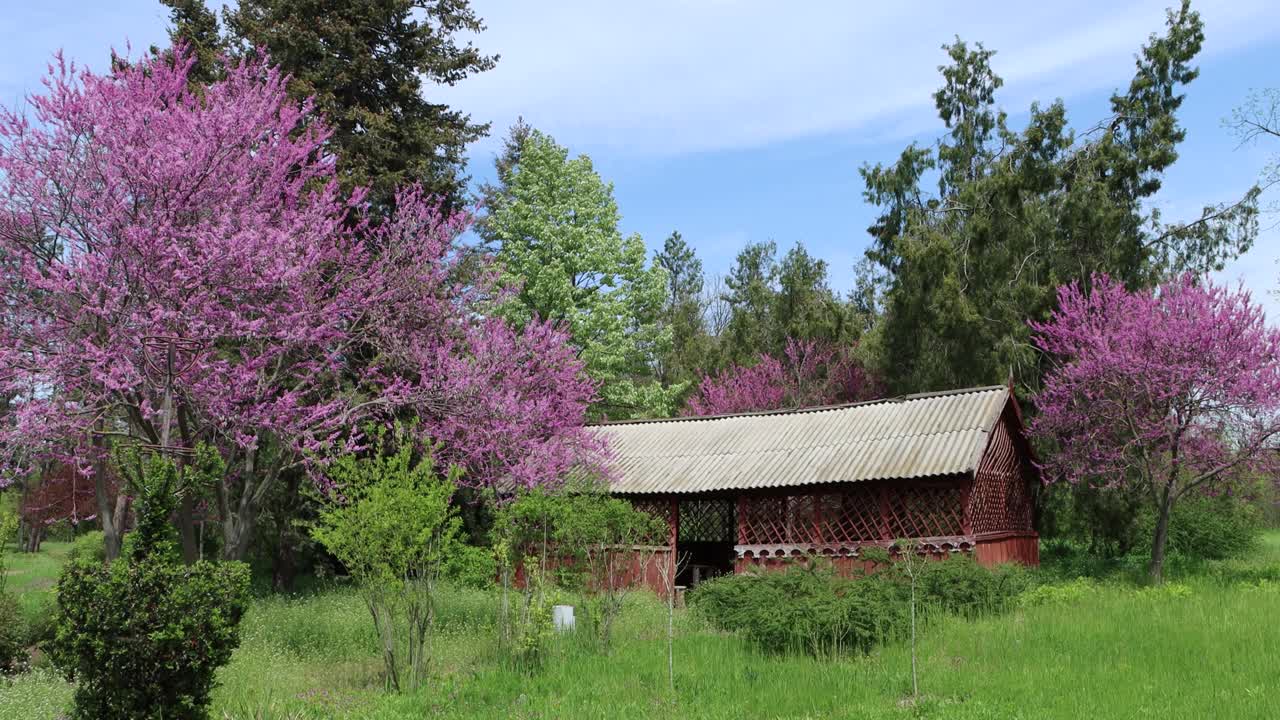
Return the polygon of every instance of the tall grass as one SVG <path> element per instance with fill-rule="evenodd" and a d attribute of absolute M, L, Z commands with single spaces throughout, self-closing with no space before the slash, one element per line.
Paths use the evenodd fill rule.
<path fill-rule="evenodd" d="M 707 719 L 934 718 L 985 720 L 1000 718 L 1275 718 L 1280 697 L 1280 534 L 1272 533 L 1258 556 L 1208 565 L 1164 588 L 1144 588 L 1120 581 L 1089 581 L 1055 595 L 1056 600 L 1031 599 L 1004 616 L 970 619 L 948 615 L 933 617 L 919 640 L 920 701 L 910 704 L 910 655 L 905 643 L 891 642 L 863 655 L 835 660 L 761 654 L 738 636 L 714 632 L 688 612 L 677 615 L 675 697 L 666 686 L 665 607 L 654 598 L 634 595 L 623 613 L 614 649 L 602 655 L 589 644 L 561 638 L 543 670 L 532 675 L 505 667 L 495 655 L 493 621 L 496 598 L 482 591 L 450 590 L 441 598 L 436 680 L 414 695 L 390 696 L 381 691 L 380 667 L 367 613 L 357 593 L 341 587 L 303 597 L 258 599 L 245 621 L 243 645 L 220 675 L 214 717 L 261 720 L 436 718 L 703 718 Z M 0 682 L 0 720 L 53 718 L 68 704 L 71 688 L 47 670 Z"/>

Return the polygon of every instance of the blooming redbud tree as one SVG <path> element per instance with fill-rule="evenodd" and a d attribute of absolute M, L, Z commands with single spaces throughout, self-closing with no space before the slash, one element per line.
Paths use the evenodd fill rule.
<path fill-rule="evenodd" d="M 395 216 L 370 223 L 363 213 L 362 191 L 344 199 L 338 192 L 333 160 L 323 152 L 328 129 L 309 104 L 289 100 L 286 79 L 264 59 L 245 60 L 197 91 L 188 80 L 191 58 L 180 50 L 117 63 L 106 75 L 78 69 L 57 58 L 42 94 L 29 98 L 27 112 L 0 109 L 0 396 L 11 398 L 11 415 L 0 429 L 4 476 L 12 478 L 47 460 L 65 463 L 98 482 L 97 507 L 111 554 L 118 552 L 122 506 L 102 481 L 110 447 L 123 437 L 179 454 L 203 442 L 219 448 L 228 471 L 214 489 L 227 558 L 243 558 L 266 495 L 283 473 L 298 471 L 339 444 L 359 442 L 351 430 L 365 420 L 420 414 L 424 431 L 446 444 L 445 454 L 477 485 L 514 477 L 527 484 L 551 482 L 599 450 L 581 428 L 594 389 L 558 328 L 537 323 L 520 333 L 484 317 L 497 280 L 457 245 L 469 218 L 442 215 L 434 201 L 408 189 Z"/>
<path fill-rule="evenodd" d="M 1094 276 L 1089 292 L 1076 283 L 1059 289 L 1057 308 L 1046 323 L 1032 323 L 1036 343 L 1055 363 L 1036 399 L 1038 414 L 1031 423 L 1032 432 L 1056 447 L 1045 461 L 1045 479 L 1113 486 L 1132 484 L 1148 494 L 1157 518 L 1149 573 L 1155 582 L 1162 579 L 1171 509 L 1186 493 L 1211 488 L 1242 472 L 1257 471 L 1270 464 L 1280 425 L 1280 331 L 1267 324 L 1262 310 L 1245 291 L 1216 286 L 1208 280 L 1185 274 L 1152 290 L 1131 292 L 1105 276 Z"/>
<path fill-rule="evenodd" d="M 747 366 L 732 366 L 718 373 L 704 376 L 700 382 L 697 391 L 688 401 L 684 414 L 698 416 L 819 406 L 875 398 L 878 393 L 878 385 L 854 356 L 850 348 L 837 348 L 821 341 L 789 339 L 782 360 L 763 353 L 755 365 Z"/>

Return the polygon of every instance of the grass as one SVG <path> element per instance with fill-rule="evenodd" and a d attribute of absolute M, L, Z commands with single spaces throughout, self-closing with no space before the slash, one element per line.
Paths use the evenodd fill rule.
<path fill-rule="evenodd" d="M 8 545 L 5 557 L 7 566 L 6 589 L 17 596 L 25 614 L 29 617 L 46 609 L 53 599 L 53 591 L 60 570 L 72 545 L 70 542 L 44 541 L 39 553 L 18 553 L 12 543 Z"/>
<path fill-rule="evenodd" d="M 761 655 L 739 638 L 709 631 L 693 616 L 681 613 L 676 647 L 677 697 L 666 690 L 665 611 L 654 599 L 635 595 L 623 617 L 614 650 L 606 655 L 564 640 L 542 671 L 529 676 L 496 662 L 492 625 L 494 598 L 478 591 L 451 591 L 442 600 L 436 684 L 418 694 L 396 697 L 381 691 L 377 657 L 363 603 L 350 589 L 338 588 L 298 598 L 273 597 L 256 600 L 245 622 L 242 646 L 220 676 L 213 717 L 258 720 L 436 718 L 703 718 L 707 719 L 926 718 L 973 720 L 1029 718 L 1271 718 L 1280 692 L 1280 625 L 1280 533 L 1269 534 L 1260 553 L 1250 559 L 1214 563 L 1163 588 L 1145 589 L 1124 582 L 1078 583 L 1071 592 L 1044 594 L 1047 602 L 998 617 L 976 620 L 938 618 L 925 630 L 920 648 L 922 699 L 909 703 L 909 650 L 893 643 L 868 655 L 836 661 Z M 45 668 L 0 684 L 0 719 L 53 718 L 69 702 L 70 687 Z M 30 562 L 10 588 L 41 593 L 57 562 L 14 557 L 14 570 Z"/>

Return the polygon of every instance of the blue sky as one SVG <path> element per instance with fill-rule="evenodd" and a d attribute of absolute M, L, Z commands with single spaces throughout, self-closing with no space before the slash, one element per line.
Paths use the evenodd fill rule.
<path fill-rule="evenodd" d="M 615 188 L 626 232 L 640 232 L 654 248 L 675 228 L 697 247 L 710 274 L 723 273 L 744 242 L 773 239 L 784 249 L 799 240 L 830 264 L 833 287 L 847 289 L 874 211 L 863 203 L 858 169 L 863 163 L 891 160 L 911 140 L 931 141 L 941 127 L 930 105 L 944 44 L 957 34 L 999 51 L 992 63 L 1007 82 L 998 99 L 1017 124 L 1032 100 L 1065 99 L 1075 126 L 1089 126 L 1104 116 L 1108 93 L 1128 82 L 1140 42 L 1163 27 L 1164 8 L 1175 0 L 1055 3 L 987 2 L 982 12 L 956 12 L 957 3 L 902 0 L 893 3 L 819 2 L 788 4 L 750 0 L 655 0 L 647 2 L 472 0 L 490 28 L 474 40 L 482 49 L 503 55 L 496 70 L 431 94 L 494 124 L 494 136 L 472 146 L 472 173 L 479 181 L 490 174 L 490 160 L 506 127 L 519 115 L 576 151 L 589 154 Z M 1249 0 L 1197 4 L 1208 26 L 1199 79 L 1190 87 L 1182 118 L 1190 135 L 1158 201 L 1166 219 L 1192 217 L 1203 204 L 1238 198 L 1280 145 L 1240 148 L 1221 122 L 1254 88 L 1280 85 L 1280 4 Z M 50 54 L 59 47 L 76 60 L 101 69 L 111 47 L 141 47 L 165 41 L 166 10 L 155 0 L 44 0 L 7 9 L 0 17 L 0 101 L 11 106 L 37 89 Z M 1280 314 L 1274 290 L 1280 283 L 1279 215 L 1264 219 L 1265 232 L 1254 250 L 1227 269 L 1224 278 L 1241 279 L 1267 304 L 1273 322 Z"/>

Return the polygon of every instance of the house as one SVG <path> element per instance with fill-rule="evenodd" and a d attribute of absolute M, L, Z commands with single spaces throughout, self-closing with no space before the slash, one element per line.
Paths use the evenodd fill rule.
<path fill-rule="evenodd" d="M 1024 431 L 1019 405 L 1010 387 L 992 386 L 906 396 L 848 405 L 707 417 L 611 422 L 596 426 L 615 453 L 611 491 L 666 519 L 670 533 L 660 564 L 681 560 L 680 585 L 692 585 L 705 577 L 817 555 L 827 557 L 846 570 L 862 563 L 859 552 L 868 546 L 891 547 L 897 539 L 910 538 L 931 556 L 971 552 L 984 566 L 1014 561 L 1032 565 L 1038 564 L 1038 537 L 1033 527 L 1033 504 L 1040 477 Z"/>

